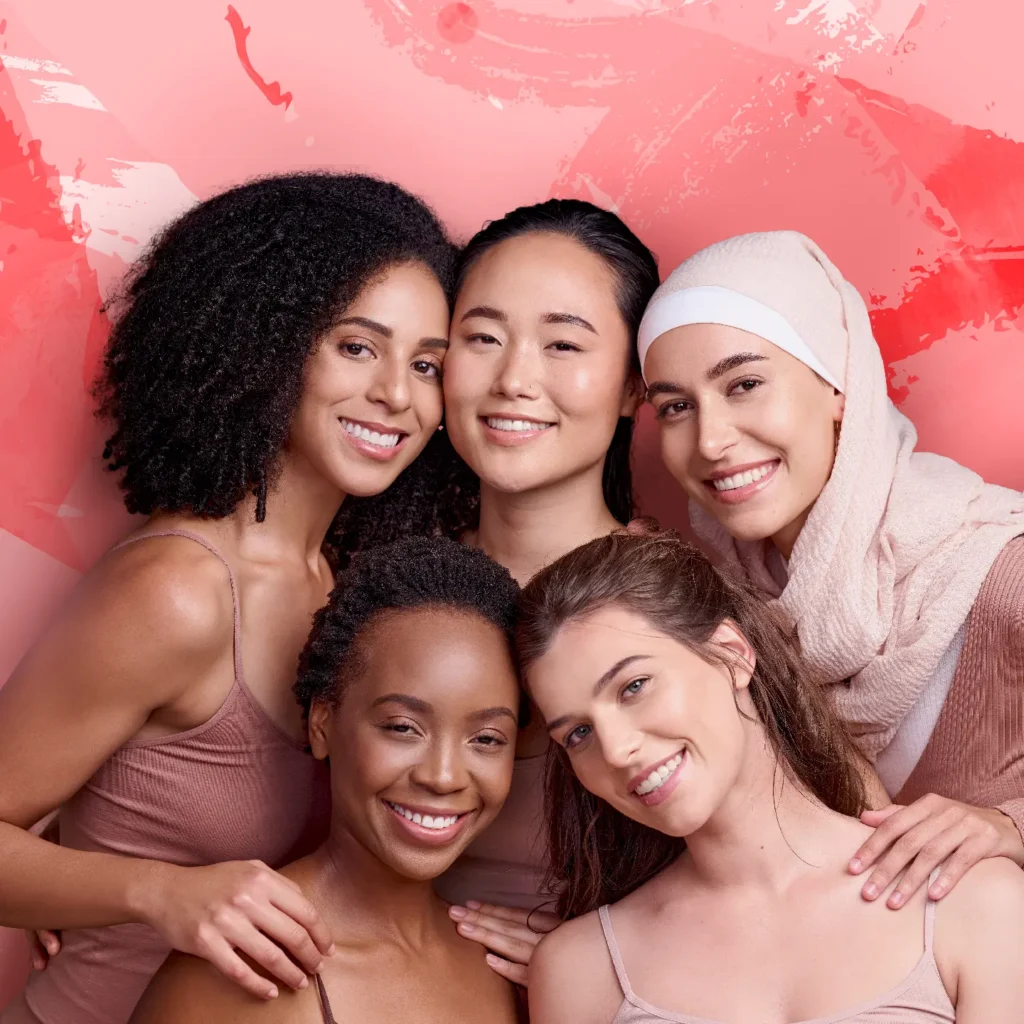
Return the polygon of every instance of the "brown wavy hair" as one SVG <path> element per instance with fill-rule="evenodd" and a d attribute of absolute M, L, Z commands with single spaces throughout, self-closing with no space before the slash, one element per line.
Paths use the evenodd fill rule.
<path fill-rule="evenodd" d="M 710 639 L 722 622 L 732 621 L 755 651 L 756 664 L 748 689 L 781 771 L 832 810 L 855 816 L 866 806 L 863 782 L 855 766 L 855 746 L 822 687 L 812 682 L 781 620 L 751 589 L 713 567 L 703 554 L 670 532 L 644 536 L 616 533 L 580 546 L 539 573 L 522 592 L 517 633 L 518 654 L 525 678 L 531 665 L 547 651 L 563 625 L 602 608 L 617 605 L 646 619 L 651 625 L 709 663 L 733 668 L 728 653 Z M 585 789 L 576 778 L 564 748 L 552 743 L 546 768 L 545 795 L 551 874 L 549 881 L 563 919 L 578 916 L 626 896 L 675 860 L 685 848 L 684 840 L 661 833 L 630 819 Z"/>

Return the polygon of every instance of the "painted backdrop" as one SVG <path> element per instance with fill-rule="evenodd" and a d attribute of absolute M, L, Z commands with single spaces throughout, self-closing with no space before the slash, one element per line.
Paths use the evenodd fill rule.
<path fill-rule="evenodd" d="M 814 236 L 866 296 L 889 369 L 892 397 L 919 427 L 922 448 L 950 455 L 996 482 L 1024 489 L 1024 320 L 1024 91 L 1020 84 L 1024 5 L 1012 0 L 380 0 L 186 0 L 157 4 L 126 0 L 0 0 L 0 684 L 82 572 L 129 526 L 113 486 L 97 466 L 101 435 L 91 416 L 87 390 L 105 339 L 101 299 L 158 226 L 196 200 L 257 173 L 323 166 L 376 171 L 426 196 L 461 237 L 512 207 L 555 195 L 583 197 L 619 210 L 658 255 L 664 273 L 701 245 L 743 231 L 793 227 Z M 658 471 L 649 422 L 639 434 L 639 476 L 646 510 L 678 523 L 681 502 Z"/>

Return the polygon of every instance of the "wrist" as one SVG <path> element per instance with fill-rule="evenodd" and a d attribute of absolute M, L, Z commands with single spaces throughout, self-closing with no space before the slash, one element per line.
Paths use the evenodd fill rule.
<path fill-rule="evenodd" d="M 1024 839 L 1014 818 L 1006 812 L 998 808 L 993 808 L 998 816 L 996 823 L 1002 836 L 999 853 L 1003 856 L 1014 861 L 1019 867 L 1024 867 Z"/>
<path fill-rule="evenodd" d="M 135 862 L 138 869 L 128 873 L 125 885 L 125 902 L 130 920 L 155 927 L 168 900 L 168 893 L 178 872 L 184 869 L 160 861 L 140 860 Z"/>

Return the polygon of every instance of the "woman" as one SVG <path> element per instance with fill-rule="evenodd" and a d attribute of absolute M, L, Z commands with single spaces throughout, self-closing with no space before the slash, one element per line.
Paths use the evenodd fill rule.
<path fill-rule="evenodd" d="M 201 959 L 173 955 L 156 977 L 132 1017 L 133 1024 L 192 1024 L 203 1021 L 296 1024 L 327 1022 L 451 1021 L 455 1024 L 511 1024 L 517 1019 L 513 988 L 488 969 L 480 947 L 457 936 L 431 883 L 497 814 L 511 781 L 520 696 L 510 644 L 518 588 L 507 572 L 484 555 L 448 540 L 408 540 L 358 556 L 317 618 L 300 666 L 296 693 L 307 714 L 313 755 L 329 763 L 332 807 L 330 836 L 317 851 L 282 870 L 322 915 L 337 951 L 322 963 L 315 984 L 267 1003 L 248 994 Z"/>
<path fill-rule="evenodd" d="M 850 867 L 856 874 L 875 864 L 862 892 L 873 900 L 903 873 L 887 903 L 897 909 L 941 867 L 928 892 L 937 899 L 950 890 L 972 863 L 995 854 L 1024 860 L 1024 494 L 985 484 L 977 475 L 940 456 L 915 453 L 916 433 L 887 397 L 885 370 L 862 299 L 814 243 L 793 231 L 740 236 L 707 248 L 678 267 L 649 305 L 638 342 L 649 396 L 658 417 L 664 462 L 689 495 L 693 526 L 706 545 L 771 597 L 797 636 L 816 683 L 829 685 L 836 705 L 897 804 L 863 818 L 878 829 L 854 855 Z"/>
<path fill-rule="evenodd" d="M 3 1024 L 122 1023 L 171 947 L 204 956 L 255 995 L 271 997 L 277 983 L 300 987 L 331 947 L 324 921 L 294 883 L 269 870 L 317 846 L 327 826 L 327 776 L 306 750 L 303 719 L 290 690 L 313 613 L 326 601 L 334 576 L 321 550 L 346 495 L 371 495 L 388 489 L 434 437 L 442 416 L 440 369 L 447 338 L 453 249 L 430 209 L 395 185 L 356 175 L 308 174 L 258 180 L 204 202 L 167 229 L 132 273 L 118 305 L 98 393 L 113 429 L 104 457 L 120 475 L 127 508 L 150 518 L 88 574 L 62 616 L 0 691 L 0 924 L 63 930 L 62 948 L 3 1017 Z M 60 846 L 32 836 L 29 827 L 60 806 Z M 406 493 L 438 467 L 428 455 L 395 486 Z"/>
<path fill-rule="evenodd" d="M 636 537 L 605 537 L 571 553 L 533 579 L 522 597 L 516 645 L 528 686 L 557 748 L 548 778 L 552 862 L 562 868 L 560 911 L 573 919 L 541 943 L 530 966 L 531 1024 L 656 1024 L 660 1021 L 783 1024 L 794 1021 L 1004 1024 L 1019 1020 L 1024 990 L 1018 955 L 1024 941 L 1024 875 L 1009 861 L 994 858 L 972 869 L 940 907 L 919 892 L 901 915 L 853 897 L 858 881 L 846 872 L 848 850 L 871 831 L 855 817 L 863 806 L 863 785 L 852 763 L 852 745 L 823 689 L 813 686 L 800 659 L 768 608 L 752 593 L 718 575 L 704 556 L 672 536 Z"/>
<path fill-rule="evenodd" d="M 444 382 L 446 431 L 456 452 L 469 465 L 458 490 L 470 505 L 459 536 L 509 569 L 520 584 L 570 549 L 623 526 L 633 514 L 629 453 L 633 419 L 642 391 L 635 354 L 636 333 L 645 305 L 659 283 L 654 256 L 617 216 L 583 201 L 552 200 L 516 210 L 483 228 L 468 244 L 461 257 Z M 499 818 L 439 882 L 439 892 L 455 904 L 452 913 L 464 935 L 480 940 L 504 957 L 499 966 L 512 980 L 525 981 L 524 964 L 541 930 L 555 922 L 549 915 L 530 913 L 547 901 L 542 833 L 542 770 L 548 741 L 540 722 L 530 722 L 521 730 L 511 794 Z"/>

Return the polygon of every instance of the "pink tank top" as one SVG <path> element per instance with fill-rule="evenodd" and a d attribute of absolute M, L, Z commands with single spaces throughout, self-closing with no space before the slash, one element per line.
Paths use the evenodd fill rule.
<path fill-rule="evenodd" d="M 65 846 L 191 866 L 257 858 L 276 868 L 311 851 L 324 838 L 331 813 L 327 769 L 272 721 L 247 688 L 243 673 L 238 595 L 233 571 L 218 550 L 204 537 L 184 530 L 165 530 L 129 539 L 125 544 L 161 536 L 181 536 L 197 542 L 225 563 L 231 588 L 234 611 L 234 683 L 222 706 L 206 723 L 185 732 L 146 741 L 131 740 L 113 754 L 60 811 L 60 842 Z M 42 973 L 33 973 L 23 999 L 42 1024 L 123 1024 L 170 949 L 155 931 L 140 923 L 63 932 L 63 949 Z"/>
<path fill-rule="evenodd" d="M 933 939 L 935 902 L 927 900 L 924 917 L 924 951 L 917 965 L 901 983 L 880 997 L 832 1016 L 803 1021 L 795 1024 L 955 1024 L 955 1011 L 941 979 L 933 953 Z M 599 909 L 600 922 L 619 985 L 625 997 L 611 1024 L 660 1024 L 667 1022 L 678 1024 L 720 1024 L 714 1021 L 658 1008 L 646 1002 L 632 990 L 611 923 L 608 905 Z"/>

